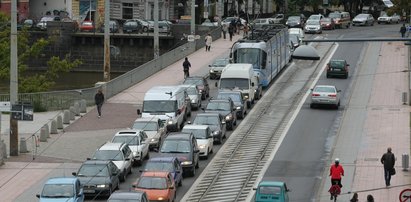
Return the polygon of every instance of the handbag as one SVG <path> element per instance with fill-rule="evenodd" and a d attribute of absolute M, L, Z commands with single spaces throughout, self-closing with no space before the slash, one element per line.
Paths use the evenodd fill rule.
<path fill-rule="evenodd" d="M 390 171 L 390 175 L 395 175 L 396 173 L 395 167 L 394 169 L 393 167 Z"/>

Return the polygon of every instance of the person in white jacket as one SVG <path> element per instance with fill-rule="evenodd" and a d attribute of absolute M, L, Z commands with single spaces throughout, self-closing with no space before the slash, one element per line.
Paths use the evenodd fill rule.
<path fill-rule="evenodd" d="M 211 34 L 209 34 L 205 37 L 206 51 L 210 51 L 211 44 L 212 42 L 212 38 Z"/>

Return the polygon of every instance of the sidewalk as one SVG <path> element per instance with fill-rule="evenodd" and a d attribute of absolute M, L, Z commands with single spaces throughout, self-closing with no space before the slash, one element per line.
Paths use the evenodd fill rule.
<path fill-rule="evenodd" d="M 103 143 L 111 139 L 114 133 L 120 129 L 130 127 L 132 122 L 137 118 L 136 109 L 141 106 L 145 92 L 153 86 L 164 85 L 179 85 L 183 80 L 183 70 L 182 66 L 183 60 L 180 60 L 152 76 L 111 98 L 103 105 L 102 112 L 102 117 L 98 120 L 96 109 L 93 107 L 89 109 L 87 113 L 79 117 L 62 131 L 55 135 L 51 135 L 47 142 L 41 143 L 38 152 L 41 156 L 36 156 L 36 160 L 32 161 L 31 153 L 21 154 L 17 157 L 10 157 L 6 160 L 6 164 L 0 167 L 0 191 L 1 201 L 24 201 L 35 200 L 32 197 L 41 189 L 42 183 L 51 176 L 57 176 L 62 175 L 60 170 L 64 170 L 64 175 L 70 175 L 71 171 L 76 171 L 79 165 Z M 206 52 L 204 48 L 200 49 L 187 57 L 193 66 L 190 70 L 190 75 L 199 75 L 204 76 L 208 74 L 209 70 L 208 65 L 212 63 L 216 58 L 228 57 L 229 50 L 234 42 L 238 40 L 241 36 L 235 35 L 232 41 L 221 39 L 216 40 L 212 43 L 210 52 Z M 34 122 L 19 122 L 19 137 L 28 137 L 35 133 L 45 124 L 59 113 L 59 111 L 54 112 L 34 113 Z M 3 115 L 1 119 L 1 138 L 4 139 L 8 149 L 9 142 L 8 138 L 9 118 Z M 27 142 L 28 151 L 31 151 L 31 143 Z M 16 189 L 20 191 L 10 191 Z M 70 167 L 65 165 L 69 163 Z M 33 176 L 29 175 L 33 172 Z"/>
<path fill-rule="evenodd" d="M 402 92 L 409 92 L 408 73 L 400 72 L 408 69 L 409 56 L 408 49 L 402 42 L 393 42 L 391 43 L 382 43 L 381 47 L 376 43 L 372 43 L 365 54 L 370 54 L 357 69 L 358 79 L 354 82 L 355 87 L 345 112 L 331 159 L 339 158 L 346 171 L 342 181 L 342 195 L 338 197 L 338 201 L 349 201 L 353 192 L 357 192 L 359 196 L 359 201 L 365 201 L 368 194 L 372 194 L 376 202 L 392 202 L 399 201 L 400 192 L 406 188 L 410 188 L 411 176 L 408 172 L 402 171 L 402 153 L 410 153 L 410 106 L 402 104 Z M 391 147 L 396 157 L 395 167 L 397 172 L 392 178 L 390 187 L 385 186 L 383 166 L 380 161 L 381 156 L 386 152 L 387 147 Z M 324 172 L 321 192 L 319 197 L 320 201 L 330 201 L 328 190 L 330 184 L 328 175 L 329 167 Z M 372 88 L 372 92 L 364 92 L 368 87 Z M 363 118 L 363 122 L 357 121 Z"/>

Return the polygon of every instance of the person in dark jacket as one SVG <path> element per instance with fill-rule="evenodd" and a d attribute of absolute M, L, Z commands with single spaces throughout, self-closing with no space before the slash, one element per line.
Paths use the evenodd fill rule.
<path fill-rule="evenodd" d="M 402 24 L 404 25 L 400 28 L 400 32 L 403 39 L 405 36 L 405 34 L 407 30 L 405 26 L 405 24 Z"/>
<path fill-rule="evenodd" d="M 394 168 L 395 162 L 395 157 L 392 151 L 391 147 L 388 147 L 387 149 L 387 153 L 383 154 L 383 155 L 381 158 L 381 162 L 384 166 L 384 174 L 386 186 L 390 186 L 391 174 L 392 169 Z"/>
<path fill-rule="evenodd" d="M 355 192 L 350 200 L 350 202 L 359 202 L 358 196 L 359 195 Z"/>
<path fill-rule="evenodd" d="M 183 61 L 183 66 L 184 78 L 190 77 L 189 76 L 189 68 L 191 68 L 191 63 L 189 62 L 187 57 L 186 56 L 184 63 Z"/>
<path fill-rule="evenodd" d="M 97 93 L 95 95 L 95 103 L 97 107 L 98 114 L 98 118 L 102 117 L 101 116 L 101 109 L 104 102 L 104 94 L 103 94 L 101 89 L 99 89 Z"/>
<path fill-rule="evenodd" d="M 370 193 L 367 197 L 367 202 L 374 202 L 374 198 Z"/>
<path fill-rule="evenodd" d="M 232 24 L 231 24 L 230 24 L 228 29 L 230 40 L 231 42 L 234 34 L 235 28 Z"/>

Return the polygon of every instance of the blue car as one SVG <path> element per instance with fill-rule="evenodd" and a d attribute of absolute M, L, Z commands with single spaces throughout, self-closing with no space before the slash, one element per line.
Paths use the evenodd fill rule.
<path fill-rule="evenodd" d="M 156 157 L 148 160 L 144 168 L 145 169 L 140 172 L 147 171 L 165 171 L 170 172 L 173 176 L 175 183 L 176 184 L 179 186 L 183 185 L 182 184 L 183 175 L 182 177 L 183 171 L 180 162 L 177 157 Z"/>
<path fill-rule="evenodd" d="M 77 178 L 69 177 L 62 177 L 60 178 L 50 178 L 45 184 L 42 190 L 41 194 L 36 195 L 40 200 L 40 202 L 84 202 L 84 197 L 83 188 L 81 187 L 80 182 Z"/>

